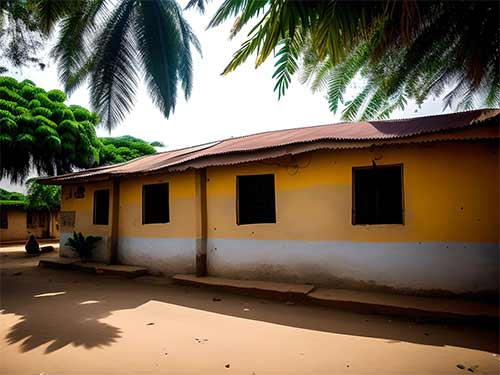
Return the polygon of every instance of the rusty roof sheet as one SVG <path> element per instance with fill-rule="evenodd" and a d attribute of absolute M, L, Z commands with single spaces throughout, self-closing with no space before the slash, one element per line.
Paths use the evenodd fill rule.
<path fill-rule="evenodd" d="M 415 140 L 424 135 L 436 135 L 433 140 L 426 137 L 425 141 L 439 141 L 444 133 L 457 133 L 484 124 L 484 120 L 493 120 L 494 136 L 498 137 L 500 109 L 484 109 L 480 110 L 406 119 L 333 124 L 283 130 L 271 131 L 214 142 L 187 148 L 145 156 L 124 163 L 90 169 L 63 175 L 38 179 L 41 183 L 52 184 L 65 184 L 90 180 L 94 181 L 120 176 L 151 173 L 166 170 L 184 170 L 188 168 L 198 168 L 213 165 L 224 165 L 286 155 L 288 146 L 309 145 L 302 152 L 323 148 L 342 148 L 365 147 L 387 143 L 393 143 L 399 140 Z M 236 162 L 227 162 L 227 158 L 236 155 L 241 155 Z M 299 152 L 295 146 L 295 153 Z M 468 137 L 475 138 L 474 134 Z"/>

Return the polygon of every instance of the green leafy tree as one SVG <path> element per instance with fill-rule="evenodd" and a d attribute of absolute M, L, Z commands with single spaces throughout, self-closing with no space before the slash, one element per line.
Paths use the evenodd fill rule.
<path fill-rule="evenodd" d="M 155 148 L 143 140 L 127 135 L 126 136 L 116 137 L 107 137 L 99 138 L 103 146 L 100 150 L 100 165 L 120 163 L 142 156 L 156 153 Z"/>
<path fill-rule="evenodd" d="M 9 77 L 0 77 L 0 178 L 9 177 L 13 181 L 21 181 L 25 179 L 33 166 L 39 174 L 51 175 L 69 172 L 74 168 L 85 168 L 99 164 L 99 150 L 100 144 L 96 136 L 95 125 L 100 121 L 98 116 L 82 107 L 74 105 L 67 106 L 64 102 L 67 98 L 63 91 L 55 90 L 46 91 L 27 80 L 21 82 Z"/>
<path fill-rule="evenodd" d="M 37 182 L 36 179 L 29 179 L 27 183 L 26 208 L 41 211 L 46 211 L 49 216 L 49 222 L 52 222 L 52 217 L 59 211 L 61 204 L 61 186 L 42 185 Z"/>
<path fill-rule="evenodd" d="M 4 189 L 0 188 L 0 205 L 10 205 L 23 206 L 23 207 L 27 204 L 26 200 L 26 196 L 21 193 L 15 192 L 10 192 Z"/>
<path fill-rule="evenodd" d="M 302 81 L 310 83 L 315 91 L 326 91 L 330 109 L 334 112 L 339 109 L 339 104 L 346 105 L 342 116 L 347 119 L 388 117 L 396 108 L 404 108 L 409 98 L 420 103 L 429 96 L 445 94 L 445 105 L 460 109 L 468 109 L 478 106 L 500 106 L 500 78 L 499 61 L 500 29 L 498 25 L 500 3 L 491 1 L 402 1 L 396 0 L 374 1 L 340 1 L 332 0 L 316 1 L 300 0 L 266 1 L 225 0 L 209 23 L 209 27 L 215 27 L 230 18 L 236 17 L 231 33 L 231 37 L 237 34 L 247 25 L 252 27 L 247 38 L 222 73 L 230 73 L 254 54 L 256 68 L 274 53 L 276 57 L 274 77 L 276 81 L 275 89 L 279 97 L 283 96 L 294 74 L 302 70 Z M 361 76 L 364 84 L 359 93 L 353 100 L 345 101 L 346 88 Z M 207 0 L 190 0 L 187 7 L 197 7 L 203 11 Z"/>
<path fill-rule="evenodd" d="M 150 145 L 154 147 L 165 147 L 164 143 L 157 141 L 153 141 L 155 142 L 151 142 Z"/>
<path fill-rule="evenodd" d="M 180 7 L 175 0 L 120 0 L 112 2 L 104 0 L 2 0 L 0 4 L 0 9 L 10 16 L 14 9 L 7 4 L 12 1 L 29 11 L 30 19 L 34 18 L 38 27 L 37 32 L 46 37 L 50 36 L 58 23 L 56 43 L 51 55 L 57 60 L 59 76 L 69 94 L 86 81 L 89 86 L 92 108 L 102 119 L 102 124 L 110 130 L 130 111 L 135 102 L 135 94 L 139 79 L 143 77 L 148 87 L 151 100 L 167 118 L 174 111 L 177 98 L 177 87 L 179 83 L 186 98 L 190 96 L 192 88 L 192 47 L 200 50 L 199 42 L 184 18 Z M 15 22 L 7 24 L 8 33 L 17 26 Z M 14 17 L 19 22 L 25 22 L 23 17 Z"/>
<path fill-rule="evenodd" d="M 50 213 L 59 210 L 61 203 L 61 186 L 44 185 L 40 184 L 35 179 L 31 179 L 27 181 L 27 186 L 28 188 L 26 198 L 27 207 L 33 209 L 42 210 L 46 210 Z"/>

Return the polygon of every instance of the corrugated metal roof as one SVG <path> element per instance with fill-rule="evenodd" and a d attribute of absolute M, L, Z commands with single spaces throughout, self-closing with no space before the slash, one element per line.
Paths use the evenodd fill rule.
<path fill-rule="evenodd" d="M 184 170 L 188 168 L 198 168 L 214 165 L 225 165 L 282 156 L 292 152 L 289 146 L 293 145 L 294 153 L 305 152 L 316 149 L 366 147 L 388 143 L 397 143 L 397 140 L 418 141 L 419 136 L 426 136 L 424 141 L 439 141 L 444 133 L 458 134 L 481 125 L 487 120 L 490 128 L 495 130 L 484 137 L 498 137 L 500 109 L 483 109 L 472 111 L 407 119 L 334 124 L 265 132 L 206 144 L 142 157 L 120 164 L 90 169 L 69 174 L 38 179 L 40 182 L 48 184 L 65 184 L 88 180 L 100 180 L 118 176 L 149 173 L 165 170 Z M 469 134 L 468 138 L 477 138 L 477 135 Z"/>

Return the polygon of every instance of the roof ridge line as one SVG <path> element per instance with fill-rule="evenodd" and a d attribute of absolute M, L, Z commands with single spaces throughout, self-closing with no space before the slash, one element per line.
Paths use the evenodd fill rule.
<path fill-rule="evenodd" d="M 344 121 L 333 123 L 320 124 L 316 125 L 294 127 L 282 129 L 271 130 L 227 138 L 221 140 L 218 142 L 225 142 L 225 141 L 241 139 L 254 136 L 259 135 L 274 133 L 283 131 L 287 131 L 305 129 L 310 129 L 320 127 L 343 125 L 356 125 L 362 123 L 370 123 L 375 122 L 379 124 L 382 123 L 389 123 L 408 120 L 429 118 L 449 115 L 456 114 L 461 114 L 475 112 L 479 112 L 489 110 L 500 110 L 500 108 L 480 108 L 478 109 L 470 110 L 447 113 L 441 113 L 422 116 L 410 117 L 399 118 L 382 120 L 372 120 L 350 121 Z"/>

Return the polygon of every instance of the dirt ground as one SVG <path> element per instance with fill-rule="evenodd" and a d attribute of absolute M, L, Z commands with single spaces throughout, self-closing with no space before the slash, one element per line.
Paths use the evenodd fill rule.
<path fill-rule="evenodd" d="M 323 307 L 288 303 L 229 294 L 208 289 L 172 285 L 167 280 L 148 277 L 130 280 L 76 272 L 36 268 L 39 257 L 26 257 L 21 245 L 0 248 L 1 278 L 0 373 L 5 374 L 246 374 L 469 374 L 494 374 L 499 372 L 498 337 L 496 330 L 454 325 L 421 324 L 386 317 L 356 314 Z M 54 257 L 58 254 L 47 254 L 43 257 Z"/>

